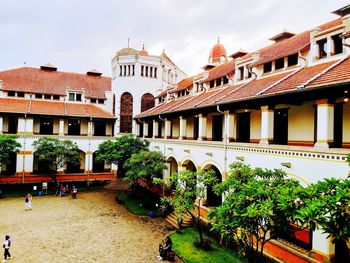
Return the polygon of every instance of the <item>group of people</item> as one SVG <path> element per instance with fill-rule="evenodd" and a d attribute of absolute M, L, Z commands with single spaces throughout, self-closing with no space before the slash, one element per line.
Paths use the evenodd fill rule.
<path fill-rule="evenodd" d="M 70 190 L 68 184 L 65 187 L 63 184 L 59 184 L 59 182 L 56 187 L 56 196 L 66 196 L 70 194 L 71 194 L 72 198 L 75 199 L 76 199 L 78 190 L 74 185 Z"/>

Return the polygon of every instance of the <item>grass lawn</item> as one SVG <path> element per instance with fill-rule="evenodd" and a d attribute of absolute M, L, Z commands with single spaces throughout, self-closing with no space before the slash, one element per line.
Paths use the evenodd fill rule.
<path fill-rule="evenodd" d="M 149 216 L 151 211 L 151 209 L 147 208 L 145 204 L 145 198 L 137 195 L 131 192 L 121 192 L 117 194 L 118 198 L 125 207 L 132 213 L 138 215 L 145 216 Z"/>
<path fill-rule="evenodd" d="M 219 246 L 213 239 L 212 241 L 210 250 L 205 250 L 198 248 L 194 246 L 194 241 L 198 239 L 198 232 L 193 228 L 187 228 L 170 235 L 173 242 L 173 250 L 184 260 L 188 263 L 199 263 L 203 262 L 210 263 L 228 263 L 226 262 L 235 263 L 249 263 L 246 259 L 240 257 L 233 251 L 222 246 Z"/>

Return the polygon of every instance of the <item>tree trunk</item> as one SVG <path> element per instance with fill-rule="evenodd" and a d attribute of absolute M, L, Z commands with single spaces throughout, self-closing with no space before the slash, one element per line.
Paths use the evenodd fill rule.
<path fill-rule="evenodd" d="M 203 244 L 204 243 L 203 234 L 201 223 L 200 218 L 200 200 L 199 198 L 198 205 L 198 209 L 197 224 L 198 233 L 199 233 L 200 244 Z"/>

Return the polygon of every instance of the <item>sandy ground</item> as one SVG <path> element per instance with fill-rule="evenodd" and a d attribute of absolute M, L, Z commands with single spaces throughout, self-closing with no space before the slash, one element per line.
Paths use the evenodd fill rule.
<path fill-rule="evenodd" d="M 78 198 L 46 196 L 42 197 L 34 197 L 32 202 L 33 211 L 24 211 L 24 198 L 8 198 L 0 200 L 0 236 L 3 240 L 6 233 L 10 233 L 12 237 L 11 254 L 15 257 L 8 262 L 29 262 L 33 263 L 50 262 L 160 262 L 155 258 L 158 254 L 158 244 L 168 232 L 162 218 L 155 219 L 133 216 L 123 206 L 116 203 L 114 191 L 109 189 L 103 189 L 92 192 L 78 193 Z M 1 259 L 3 259 L 3 251 L 2 246 Z"/>

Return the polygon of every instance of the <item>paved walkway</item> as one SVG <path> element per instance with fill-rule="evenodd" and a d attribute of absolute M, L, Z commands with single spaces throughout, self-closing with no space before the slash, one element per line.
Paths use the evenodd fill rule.
<path fill-rule="evenodd" d="M 57 197 L 51 196 L 33 197 L 33 211 L 24 211 L 24 198 L 12 198 L 0 199 L 0 238 L 3 238 L 6 233 L 10 233 L 12 237 L 11 253 L 15 256 L 10 262 L 40 262 L 110 262 L 157 262 L 158 244 L 169 232 L 161 218 L 153 219 L 146 217 L 138 217 L 131 214 L 122 206 L 115 202 L 115 191 L 111 189 L 101 189 L 93 192 L 78 193 L 78 199 L 73 200 L 69 197 Z"/>

